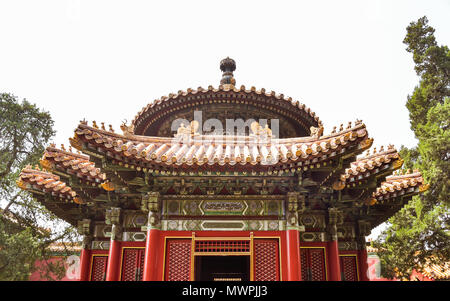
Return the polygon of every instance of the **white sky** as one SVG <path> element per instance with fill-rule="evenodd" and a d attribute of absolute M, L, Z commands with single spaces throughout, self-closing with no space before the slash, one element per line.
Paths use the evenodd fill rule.
<path fill-rule="evenodd" d="M 375 139 L 374 146 L 393 144 L 399 149 L 401 145 L 414 146 L 416 141 L 409 127 L 409 116 L 404 103 L 418 81 L 413 68 L 412 55 L 406 52 L 403 42 L 408 24 L 425 15 L 436 30 L 438 44 L 450 45 L 450 1 L 400 1 L 153 1 L 99 1 L 65 0 L 41 1 L 1 0 L 0 5 L 0 92 L 9 92 L 21 98 L 25 98 L 51 113 L 57 132 L 54 143 L 68 145 L 68 138 L 73 136 L 73 131 L 82 119 L 112 124 L 116 132 L 124 119 L 131 121 L 140 109 L 156 98 L 190 88 L 218 86 L 221 76 L 219 61 L 228 55 L 235 60 L 238 68 L 234 73 L 238 86 L 262 88 L 299 99 L 314 111 L 324 123 L 325 133 L 329 133 L 333 126 L 361 119 L 366 125 L 370 136 Z"/>

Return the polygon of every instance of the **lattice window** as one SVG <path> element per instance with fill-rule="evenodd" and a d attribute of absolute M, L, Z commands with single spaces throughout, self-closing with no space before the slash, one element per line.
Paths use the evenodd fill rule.
<path fill-rule="evenodd" d="M 102 256 L 95 256 L 93 257 L 91 273 L 91 281 L 105 281 L 106 279 L 106 273 L 108 257 L 109 256 L 106 255 Z"/>
<path fill-rule="evenodd" d="M 191 250 L 191 240 L 180 240 L 175 239 L 167 241 L 166 266 L 166 280 L 171 281 L 190 281 L 190 272 Z"/>
<path fill-rule="evenodd" d="M 254 251 L 255 273 L 255 281 L 278 281 L 279 277 L 278 266 L 279 262 L 278 245 L 278 241 L 274 240 L 268 240 L 254 239 Z"/>
<path fill-rule="evenodd" d="M 307 258 L 309 254 L 308 250 L 306 249 L 301 248 L 300 251 L 301 270 L 301 272 L 303 281 L 307 281 L 309 276 L 309 269 L 308 262 L 308 258 Z"/>
<path fill-rule="evenodd" d="M 144 263 L 145 253 L 145 249 L 139 248 L 125 248 L 123 252 L 123 257 L 121 277 L 121 281 L 142 281 L 143 277 Z"/>
<path fill-rule="evenodd" d="M 326 281 L 325 253 L 323 248 L 301 248 L 301 260 L 302 276 L 302 280 L 307 281 Z"/>
<path fill-rule="evenodd" d="M 195 241 L 195 252 L 206 252 L 219 253 L 223 252 L 227 253 L 232 252 L 250 252 L 250 240 L 225 241 L 213 240 L 206 241 Z"/>
<path fill-rule="evenodd" d="M 352 255 L 353 256 L 340 256 L 340 263 L 341 269 L 342 281 L 358 281 L 357 262 L 357 257 Z"/>

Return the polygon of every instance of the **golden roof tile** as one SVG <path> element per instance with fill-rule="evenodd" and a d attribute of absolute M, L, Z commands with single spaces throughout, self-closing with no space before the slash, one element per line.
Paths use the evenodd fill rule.
<path fill-rule="evenodd" d="M 106 178 L 105 174 L 101 172 L 100 168 L 96 168 L 94 163 L 89 160 L 89 156 L 78 154 L 57 148 L 53 145 L 49 147 L 48 146 L 40 162 L 42 167 L 50 171 L 61 170 L 67 173 L 75 175 L 80 178 L 90 182 L 94 182 L 99 183 L 103 182 Z"/>
<path fill-rule="evenodd" d="M 120 161 L 131 161 L 136 165 L 141 166 L 150 163 L 154 165 L 179 167 L 184 164 L 189 166 L 194 165 L 203 166 L 226 165 L 233 166 L 238 164 L 243 166 L 247 164 L 263 166 L 274 166 L 286 163 L 297 163 L 301 162 L 307 164 L 314 163 L 329 159 L 344 152 L 350 147 L 361 145 L 367 148 L 367 132 L 364 124 L 359 123 L 353 127 L 332 134 L 319 137 L 304 137 L 279 139 L 271 138 L 266 140 L 260 139 L 256 135 L 243 136 L 205 135 L 189 135 L 183 139 L 164 137 L 156 137 L 133 135 L 126 136 L 89 126 L 81 122 L 75 132 L 75 136 L 71 141 L 78 141 L 73 146 L 80 148 L 81 141 Z"/>
<path fill-rule="evenodd" d="M 40 191 L 46 193 L 50 193 L 62 199 L 65 199 L 73 201 L 77 197 L 77 193 L 70 188 L 66 183 L 60 181 L 60 177 L 51 173 L 31 168 L 31 166 L 26 166 L 21 172 L 17 181 L 17 185 L 22 189 L 30 191 L 31 190 L 35 190 Z M 79 197 L 77 201 L 80 201 Z"/>
<path fill-rule="evenodd" d="M 403 162 L 400 157 L 396 149 L 391 145 L 386 151 L 382 147 L 378 153 L 375 148 L 372 154 L 368 151 L 368 153 L 364 156 L 351 163 L 349 168 L 345 169 L 345 171 L 342 178 L 348 183 L 365 178 L 369 177 L 374 174 L 380 172 L 388 167 L 387 164 L 391 164 L 392 166 L 390 170 L 400 168 Z"/>
<path fill-rule="evenodd" d="M 410 174 L 400 175 L 394 175 L 386 177 L 386 181 L 382 182 L 380 186 L 376 190 L 373 194 L 373 198 L 377 200 L 381 200 L 386 199 L 407 193 L 412 192 L 417 193 L 416 188 L 421 192 L 425 191 L 429 188 L 429 184 L 424 183 L 424 180 L 420 172 L 416 171 Z"/>
<path fill-rule="evenodd" d="M 152 122 L 150 116 L 163 110 L 167 110 L 170 106 L 174 106 L 178 104 L 177 98 L 182 98 L 196 97 L 200 101 L 204 101 L 208 98 L 215 98 L 216 93 L 227 92 L 220 96 L 224 97 L 228 97 L 230 101 L 237 102 L 242 101 L 243 97 L 239 97 L 239 94 L 244 94 L 246 101 L 261 99 L 274 99 L 276 102 L 268 100 L 268 104 L 279 106 L 283 106 L 285 103 L 292 106 L 292 110 L 298 110 L 298 112 L 303 112 L 312 121 L 314 126 L 322 126 L 322 122 L 311 109 L 302 104 L 298 100 L 294 100 L 290 97 L 287 97 L 283 94 L 278 94 L 273 91 L 267 93 L 265 88 L 258 90 L 254 87 L 247 89 L 243 85 L 238 88 L 230 85 L 221 85 L 217 88 L 210 86 L 206 89 L 199 87 L 196 89 L 187 89 L 187 91 L 178 91 L 178 93 L 171 93 L 167 96 L 163 96 L 151 102 L 140 110 L 132 121 L 131 123 L 133 128 L 137 128 L 142 122 Z"/>

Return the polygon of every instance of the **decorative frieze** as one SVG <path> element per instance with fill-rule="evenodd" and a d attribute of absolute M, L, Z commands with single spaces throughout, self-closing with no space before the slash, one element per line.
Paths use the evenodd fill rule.
<path fill-rule="evenodd" d="M 281 220 L 162 220 L 162 230 L 173 231 L 208 231 L 206 230 L 221 231 L 274 231 L 285 230 L 285 221 Z"/>
<path fill-rule="evenodd" d="M 123 235 L 123 241 L 133 241 L 137 242 L 146 241 L 146 236 L 147 236 L 145 232 L 124 232 Z"/>
<path fill-rule="evenodd" d="M 354 239 L 356 236 L 355 232 L 355 228 L 353 224 L 344 224 L 344 225 L 337 227 L 337 231 L 338 239 Z"/>
<path fill-rule="evenodd" d="M 206 216 L 210 215 L 255 216 L 276 216 L 280 217 L 284 215 L 283 204 L 283 200 L 259 200 L 225 199 L 215 198 L 217 199 L 204 200 L 180 199 L 164 200 L 163 205 L 163 218 L 170 218 L 170 216 Z"/>
<path fill-rule="evenodd" d="M 326 240 L 326 233 L 324 232 L 301 232 L 300 235 L 300 241 L 307 242 L 325 242 Z"/>
<path fill-rule="evenodd" d="M 111 226 L 103 223 L 101 224 L 96 224 L 94 228 L 93 236 L 96 238 L 101 238 L 110 237 L 111 233 Z"/>
<path fill-rule="evenodd" d="M 357 250 L 358 245 L 356 241 L 340 241 L 339 240 L 338 245 L 339 250 L 346 250 L 344 251 L 353 250 Z"/>
<path fill-rule="evenodd" d="M 139 228 L 146 225 L 147 223 L 147 215 L 140 211 L 126 211 L 124 215 L 124 219 L 123 226 L 126 228 Z"/>
<path fill-rule="evenodd" d="M 91 249 L 94 250 L 109 250 L 110 246 L 110 241 L 99 241 L 93 240 L 92 243 Z"/>
<path fill-rule="evenodd" d="M 299 223 L 300 225 L 306 227 L 304 228 L 324 229 L 326 228 L 325 217 L 325 215 L 313 214 L 305 214 L 299 217 Z"/>

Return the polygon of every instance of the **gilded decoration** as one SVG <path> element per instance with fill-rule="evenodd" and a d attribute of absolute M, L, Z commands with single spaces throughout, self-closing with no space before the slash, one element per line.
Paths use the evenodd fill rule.
<path fill-rule="evenodd" d="M 325 215 L 315 214 L 305 214 L 301 216 L 298 223 L 306 228 L 315 229 L 322 229 L 326 228 L 325 217 Z"/>
<path fill-rule="evenodd" d="M 217 231 L 277 231 L 285 229 L 285 221 L 281 220 L 162 220 L 162 230 L 175 231 L 206 231 L 210 230 Z"/>
<path fill-rule="evenodd" d="M 163 207 L 163 216 L 166 217 L 182 215 L 185 216 L 206 216 L 211 215 L 248 216 L 276 216 L 280 217 L 284 215 L 283 208 L 283 200 L 262 200 L 250 199 L 246 200 L 232 199 L 222 199 L 219 197 L 215 199 L 191 200 L 192 199 L 183 200 L 165 200 Z"/>
<path fill-rule="evenodd" d="M 322 242 L 326 241 L 326 233 L 324 232 L 301 232 L 300 235 L 300 241 L 307 242 Z"/>
<path fill-rule="evenodd" d="M 85 240 L 84 245 L 89 244 L 96 250 L 108 250 L 111 239 L 141 242 L 146 240 L 146 229 L 158 229 L 172 231 L 277 231 L 297 229 L 302 242 L 323 242 L 338 239 L 340 249 L 350 250 L 363 246 L 363 240 L 371 228 L 383 222 L 413 196 L 428 189 L 420 172 L 387 176 L 404 163 L 392 145 L 361 157 L 362 153 L 371 147 L 374 141 L 362 121 L 335 126 L 330 133 L 326 133 L 323 124 L 310 108 L 290 97 L 253 87 L 235 86 L 234 74 L 235 62 L 227 57 L 220 65 L 223 72 L 221 86 L 186 90 L 164 96 L 145 106 L 130 123 L 124 122 L 117 133 L 103 122 L 92 121 L 92 127 L 85 119 L 79 123 L 69 144 L 84 154 L 76 154 L 62 145 L 59 149 L 52 145 L 46 149 L 40 162 L 42 168 L 27 166 L 21 172 L 16 182 L 19 187 L 30 192 L 40 202 L 59 217 L 78 227 L 79 233 L 94 241 Z M 205 124 L 208 119 L 217 119 L 225 126 L 229 119 L 245 123 L 244 129 L 238 129 L 237 124 L 224 129 L 209 128 Z"/>
<path fill-rule="evenodd" d="M 356 241 L 339 241 L 338 244 L 338 249 L 341 250 L 347 250 L 345 251 L 352 250 L 356 250 L 358 249 L 358 245 Z"/>

